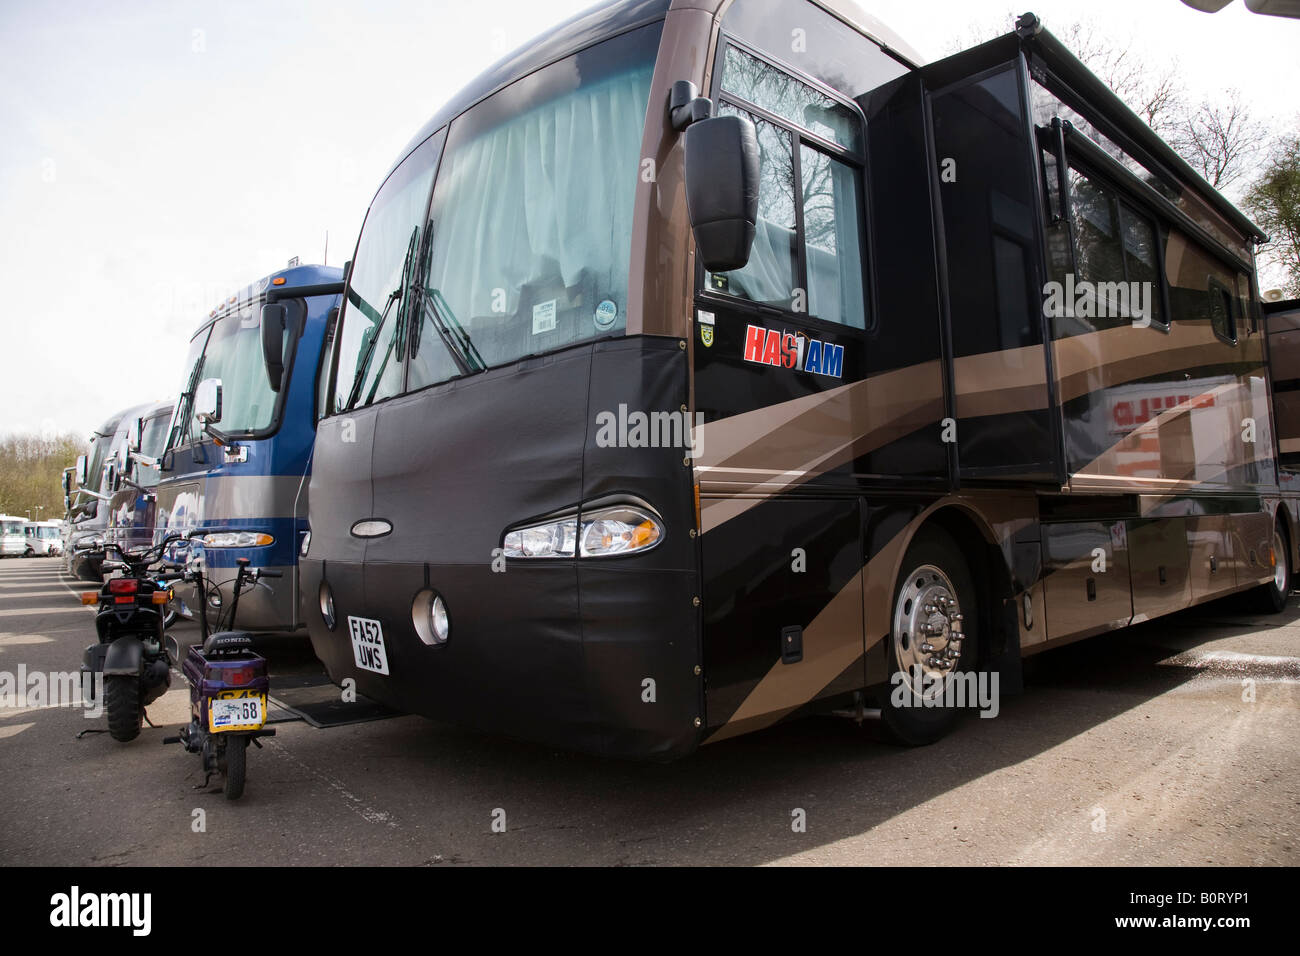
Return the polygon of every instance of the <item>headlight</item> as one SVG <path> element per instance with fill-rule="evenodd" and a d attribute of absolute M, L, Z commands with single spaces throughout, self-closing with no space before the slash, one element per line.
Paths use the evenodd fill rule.
<path fill-rule="evenodd" d="M 577 516 L 558 521 L 516 529 L 506 533 L 502 548 L 506 557 L 521 558 L 574 557 L 577 533 Z"/>
<path fill-rule="evenodd" d="M 657 515 L 647 508 L 619 505 L 583 512 L 580 519 L 575 515 L 550 522 L 513 529 L 504 536 L 503 555 L 512 558 L 554 558 L 573 557 L 575 553 L 582 557 L 601 557 L 630 554 L 651 549 L 663 539 L 664 529 Z"/>
<path fill-rule="evenodd" d="M 205 535 L 201 540 L 204 546 L 210 548 L 244 548 L 265 546 L 273 543 L 274 539 L 271 535 L 263 533 L 239 532 L 222 532 Z"/>
<path fill-rule="evenodd" d="M 629 507 L 614 507 L 582 515 L 580 542 L 580 554 L 584 557 L 594 557 L 625 554 L 648 550 L 656 545 L 663 537 L 663 530 L 654 516 L 640 509 Z"/>

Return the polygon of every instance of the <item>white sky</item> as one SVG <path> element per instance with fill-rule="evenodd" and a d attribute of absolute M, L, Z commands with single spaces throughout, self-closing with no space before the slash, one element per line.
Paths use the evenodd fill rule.
<path fill-rule="evenodd" d="M 590 0 L 501 0 L 229 2 L 28 3 L 0 0 L 0 351 L 0 431 L 88 431 L 110 414 L 131 404 L 172 397 L 190 333 L 217 301 L 297 257 L 319 263 L 328 231 L 331 265 L 351 256 L 365 208 L 399 150 L 442 102 L 498 57 L 590 4 Z M 1160 63 L 1176 58 L 1192 92 L 1212 93 L 1236 86 L 1262 119 L 1296 125 L 1300 22 L 1250 15 L 1239 0 L 1216 16 L 1197 13 L 1174 0 L 1026 0 L 1014 8 L 1009 0 L 859 0 L 925 54 L 937 57 L 976 26 L 1001 25 L 1028 6 L 1051 28 L 1082 18 Z"/>

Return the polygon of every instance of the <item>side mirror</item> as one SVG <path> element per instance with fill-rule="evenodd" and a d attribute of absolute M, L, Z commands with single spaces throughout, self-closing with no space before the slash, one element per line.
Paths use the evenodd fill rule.
<path fill-rule="evenodd" d="M 72 507 L 72 503 L 71 498 L 69 494 L 65 493 L 63 497 L 64 507 L 65 514 L 70 511 Z"/>
<path fill-rule="evenodd" d="M 287 310 L 284 305 L 276 303 L 266 303 L 261 309 L 261 336 L 263 359 L 271 389 L 275 392 L 280 391 L 284 370 L 283 360 L 284 348 L 284 339 L 287 322 Z"/>
<path fill-rule="evenodd" d="M 697 121 L 687 127 L 684 134 L 685 162 L 685 182 L 688 213 L 695 239 L 698 257 L 710 272 L 724 272 L 742 268 L 749 260 L 756 231 L 759 191 L 759 151 L 754 124 L 745 117 L 721 116 Z"/>
<path fill-rule="evenodd" d="M 88 484 L 88 461 L 86 455 L 79 455 L 76 461 L 75 472 L 77 486 L 84 486 Z"/>
<path fill-rule="evenodd" d="M 110 493 L 115 492 L 118 488 L 118 483 L 119 471 L 116 459 L 105 466 L 104 482 L 104 486 Z"/>
<path fill-rule="evenodd" d="M 220 379 L 214 378 L 201 380 L 196 389 L 194 400 L 194 406 L 195 416 L 201 424 L 216 424 L 221 421 L 222 413 L 222 383 Z"/>
<path fill-rule="evenodd" d="M 128 453 L 141 451 L 143 434 L 144 428 L 144 422 L 143 418 L 137 418 L 131 425 L 127 440 L 127 449 Z"/>
<path fill-rule="evenodd" d="M 61 486 L 65 496 L 71 495 L 72 487 L 72 481 L 74 469 L 66 468 L 62 471 L 61 480 Z"/>

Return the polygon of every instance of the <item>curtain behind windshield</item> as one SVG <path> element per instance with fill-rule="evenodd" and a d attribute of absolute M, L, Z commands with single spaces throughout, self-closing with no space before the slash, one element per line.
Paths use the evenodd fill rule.
<path fill-rule="evenodd" d="M 488 367 L 625 328 L 634 196 L 641 164 L 640 148 L 659 29 L 655 26 L 603 43 L 526 78 L 453 122 L 430 214 L 431 250 L 424 288 L 445 299 L 444 322 L 462 324 Z M 435 310 L 425 308 L 409 376 L 412 389 L 455 375 L 434 325 Z"/>

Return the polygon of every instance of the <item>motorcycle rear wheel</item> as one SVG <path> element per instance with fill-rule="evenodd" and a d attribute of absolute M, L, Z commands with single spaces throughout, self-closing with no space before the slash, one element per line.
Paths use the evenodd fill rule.
<path fill-rule="evenodd" d="M 246 779 L 246 758 L 248 738 L 241 736 L 233 736 L 227 739 L 225 749 L 225 781 L 224 790 L 227 800 L 237 800 L 243 793 Z"/>
<path fill-rule="evenodd" d="M 114 740 L 125 742 L 135 739 L 141 731 L 143 710 L 140 701 L 139 679 L 135 677 L 116 675 L 104 677 L 105 706 L 110 734 Z"/>

